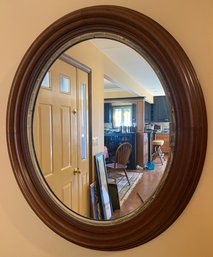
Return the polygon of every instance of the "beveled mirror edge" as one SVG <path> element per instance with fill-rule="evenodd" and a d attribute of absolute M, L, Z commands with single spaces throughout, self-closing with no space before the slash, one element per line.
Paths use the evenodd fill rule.
<path fill-rule="evenodd" d="M 202 92 L 194 70 L 188 58 L 175 40 L 160 26 L 148 17 L 136 12 L 122 7 L 110 6 L 97 6 L 79 10 L 62 18 L 49 27 L 35 42 L 24 57 L 15 76 L 12 87 L 8 104 L 7 129 L 8 150 L 16 179 L 25 197 L 38 216 L 53 230 L 65 238 L 73 242 L 86 247 L 102 250 L 119 250 L 133 247 L 145 243 L 164 231 L 181 213 L 190 199 L 197 185 L 202 169 L 205 157 L 207 138 L 207 122 L 205 105 Z M 152 203 L 146 210 L 121 226 L 105 227 L 103 232 L 101 226 L 90 226 L 79 221 L 71 220 L 51 202 L 44 198 L 39 183 L 29 176 L 29 172 L 32 168 L 30 164 L 26 136 L 26 106 L 28 106 L 26 95 L 31 91 L 30 87 L 34 82 L 44 64 L 52 54 L 54 49 L 65 42 L 67 36 L 75 37 L 76 34 L 102 29 L 113 33 L 120 31 L 136 44 L 140 44 L 139 40 L 144 41 L 144 50 L 149 56 L 159 69 L 160 73 L 165 80 L 169 90 L 174 107 L 179 107 L 174 110 L 177 123 L 176 147 L 170 172 L 164 186 Z M 172 83 L 177 84 L 173 77 L 178 74 L 179 89 L 172 87 Z M 184 154 L 191 156 L 191 164 L 186 164 Z M 189 106 L 194 106 L 193 110 L 188 114 Z M 185 165 L 185 174 L 177 166 L 181 168 Z M 182 133 L 183 129 L 188 129 L 186 135 Z M 153 211 L 156 207 L 160 208 L 154 213 Z M 178 156 L 180 149 L 183 153 Z M 159 211 L 164 207 L 164 212 Z M 179 181 L 183 182 L 180 187 Z M 180 94 L 180 89 L 184 94 Z M 57 33 L 52 34 L 53 30 Z M 188 145 L 189 141 L 193 143 Z"/>

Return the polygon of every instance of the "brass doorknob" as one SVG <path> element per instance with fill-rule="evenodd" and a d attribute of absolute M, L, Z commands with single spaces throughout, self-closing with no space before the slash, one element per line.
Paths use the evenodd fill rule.
<path fill-rule="evenodd" d="M 80 172 L 82 171 L 78 168 L 75 168 L 73 172 L 74 174 L 74 175 L 82 173 Z"/>
<path fill-rule="evenodd" d="M 72 111 L 73 114 L 75 115 L 77 113 L 77 109 L 75 107 Z"/>

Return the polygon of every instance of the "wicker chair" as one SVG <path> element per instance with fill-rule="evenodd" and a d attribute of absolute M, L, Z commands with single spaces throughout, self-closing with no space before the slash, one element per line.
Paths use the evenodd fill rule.
<path fill-rule="evenodd" d="M 114 163 L 110 163 L 106 165 L 107 169 L 108 172 L 119 171 L 123 171 L 127 179 L 129 186 L 130 184 L 130 182 L 127 174 L 126 167 L 127 169 L 127 164 L 131 154 L 132 150 L 132 145 L 129 143 L 123 143 L 117 148 L 115 156 L 115 161 Z"/>

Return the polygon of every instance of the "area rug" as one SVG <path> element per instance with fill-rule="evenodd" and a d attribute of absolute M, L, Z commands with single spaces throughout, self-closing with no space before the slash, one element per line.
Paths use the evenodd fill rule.
<path fill-rule="evenodd" d="M 143 173 L 135 172 L 127 172 L 130 183 L 130 185 L 129 186 L 128 182 L 125 175 L 124 177 L 124 173 L 120 172 L 111 172 L 107 175 L 109 179 L 113 179 L 117 185 L 119 198 L 120 202 L 120 207 L 123 203 L 128 197 L 136 185 L 137 183 L 143 175 Z"/>

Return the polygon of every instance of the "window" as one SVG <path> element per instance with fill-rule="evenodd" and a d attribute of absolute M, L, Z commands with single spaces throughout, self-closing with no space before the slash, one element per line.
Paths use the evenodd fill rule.
<path fill-rule="evenodd" d="M 60 77 L 60 91 L 64 93 L 70 93 L 71 91 L 71 83 L 70 78 L 62 75 Z"/>
<path fill-rule="evenodd" d="M 132 126 L 132 106 L 114 106 L 113 109 L 113 128 L 117 128 L 121 126 Z"/>
<path fill-rule="evenodd" d="M 45 75 L 42 81 L 41 86 L 41 87 L 50 89 L 51 87 L 51 74 L 49 70 Z"/>
<path fill-rule="evenodd" d="M 81 105 L 82 110 L 81 125 L 81 155 L 82 159 L 86 159 L 87 155 L 87 99 L 86 84 L 82 84 L 81 87 L 81 101 L 82 107 Z"/>

